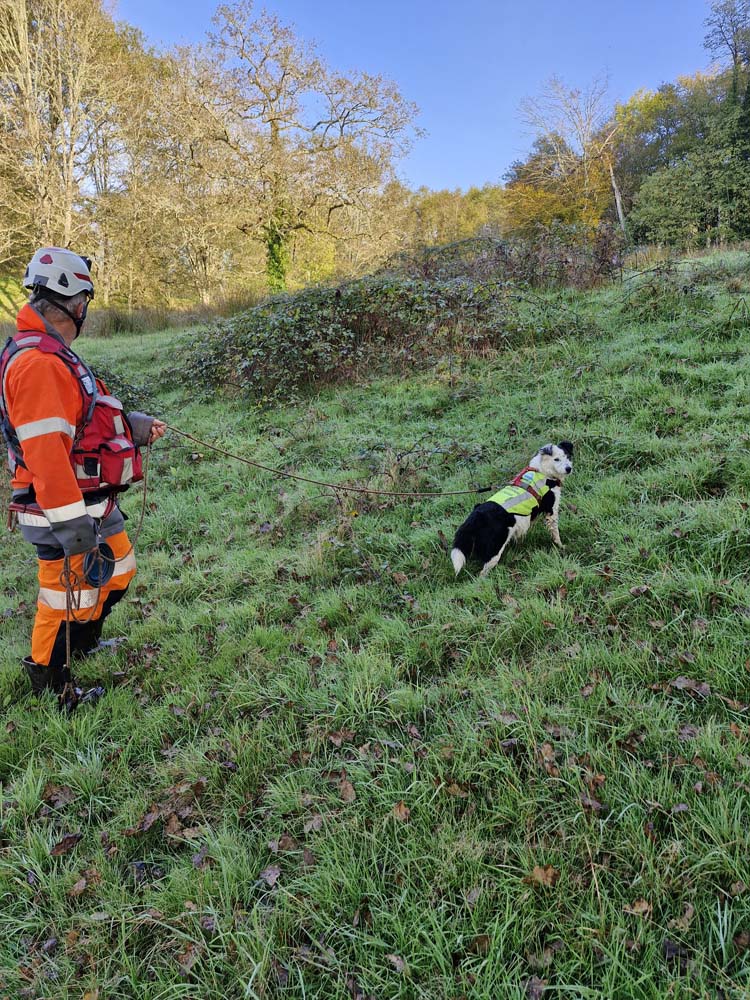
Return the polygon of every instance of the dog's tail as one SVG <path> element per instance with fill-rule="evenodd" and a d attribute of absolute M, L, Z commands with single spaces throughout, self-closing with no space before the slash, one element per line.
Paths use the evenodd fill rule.
<path fill-rule="evenodd" d="M 458 548 L 453 548 L 450 554 L 451 560 L 453 564 L 456 576 L 459 573 L 466 563 L 466 555 Z"/>
<path fill-rule="evenodd" d="M 461 571 L 474 548 L 474 528 L 471 514 L 462 525 L 456 531 L 450 556 L 456 575 Z"/>

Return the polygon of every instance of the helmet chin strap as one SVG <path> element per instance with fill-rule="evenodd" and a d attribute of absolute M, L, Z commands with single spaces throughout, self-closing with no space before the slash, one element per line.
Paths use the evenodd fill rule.
<path fill-rule="evenodd" d="M 80 318 L 76 316 L 60 302 L 55 299 L 51 299 L 45 296 L 57 310 L 68 316 L 75 326 L 76 332 L 73 340 L 77 339 L 80 334 L 87 315 L 89 302 L 88 298 L 84 303 L 83 308 Z"/>
<path fill-rule="evenodd" d="M 55 307 L 66 314 L 74 324 L 76 329 L 76 333 L 73 339 L 77 339 L 80 334 L 87 315 L 88 305 L 88 299 L 84 304 L 80 318 L 77 317 L 64 306 L 57 302 L 54 303 Z"/>

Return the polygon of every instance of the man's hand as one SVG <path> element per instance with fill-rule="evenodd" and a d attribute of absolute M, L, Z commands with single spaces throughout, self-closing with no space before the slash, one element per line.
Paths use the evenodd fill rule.
<path fill-rule="evenodd" d="M 164 436 L 168 427 L 164 422 L 154 418 L 152 425 L 148 442 L 150 445 L 158 439 Z"/>
<path fill-rule="evenodd" d="M 164 435 L 168 426 L 162 421 L 138 411 L 133 411 L 127 415 L 133 436 L 133 440 L 137 447 L 145 447 Z"/>

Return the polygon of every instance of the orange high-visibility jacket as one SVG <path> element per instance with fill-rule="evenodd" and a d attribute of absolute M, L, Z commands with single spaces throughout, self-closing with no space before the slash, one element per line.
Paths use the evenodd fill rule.
<path fill-rule="evenodd" d="M 26 468 L 18 466 L 15 470 L 12 482 L 14 492 L 33 486 L 36 501 L 42 509 L 51 529 L 67 550 L 68 536 L 79 536 L 78 541 L 85 542 L 91 534 L 90 544 L 96 544 L 93 529 L 70 459 L 74 439 L 83 422 L 83 397 L 76 377 L 61 359 L 55 355 L 32 349 L 19 353 L 7 369 L 4 391 L 9 419 L 20 441 Z M 34 308 L 26 304 L 17 315 L 18 331 L 50 333 L 60 339 Z"/>

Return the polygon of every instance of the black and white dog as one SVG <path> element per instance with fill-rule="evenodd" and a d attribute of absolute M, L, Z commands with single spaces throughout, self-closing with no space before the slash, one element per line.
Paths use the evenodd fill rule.
<path fill-rule="evenodd" d="M 555 545 L 562 546 L 558 528 L 558 519 L 562 482 L 572 470 L 573 444 L 563 440 L 559 445 L 547 444 L 532 458 L 529 464 L 510 484 L 496 493 L 486 502 L 478 504 L 457 531 L 450 556 L 457 575 L 469 558 L 474 556 L 484 564 L 480 575 L 485 576 L 496 566 L 510 541 L 519 541 L 525 536 L 533 520 L 540 514 L 545 515 L 545 522 Z"/>

